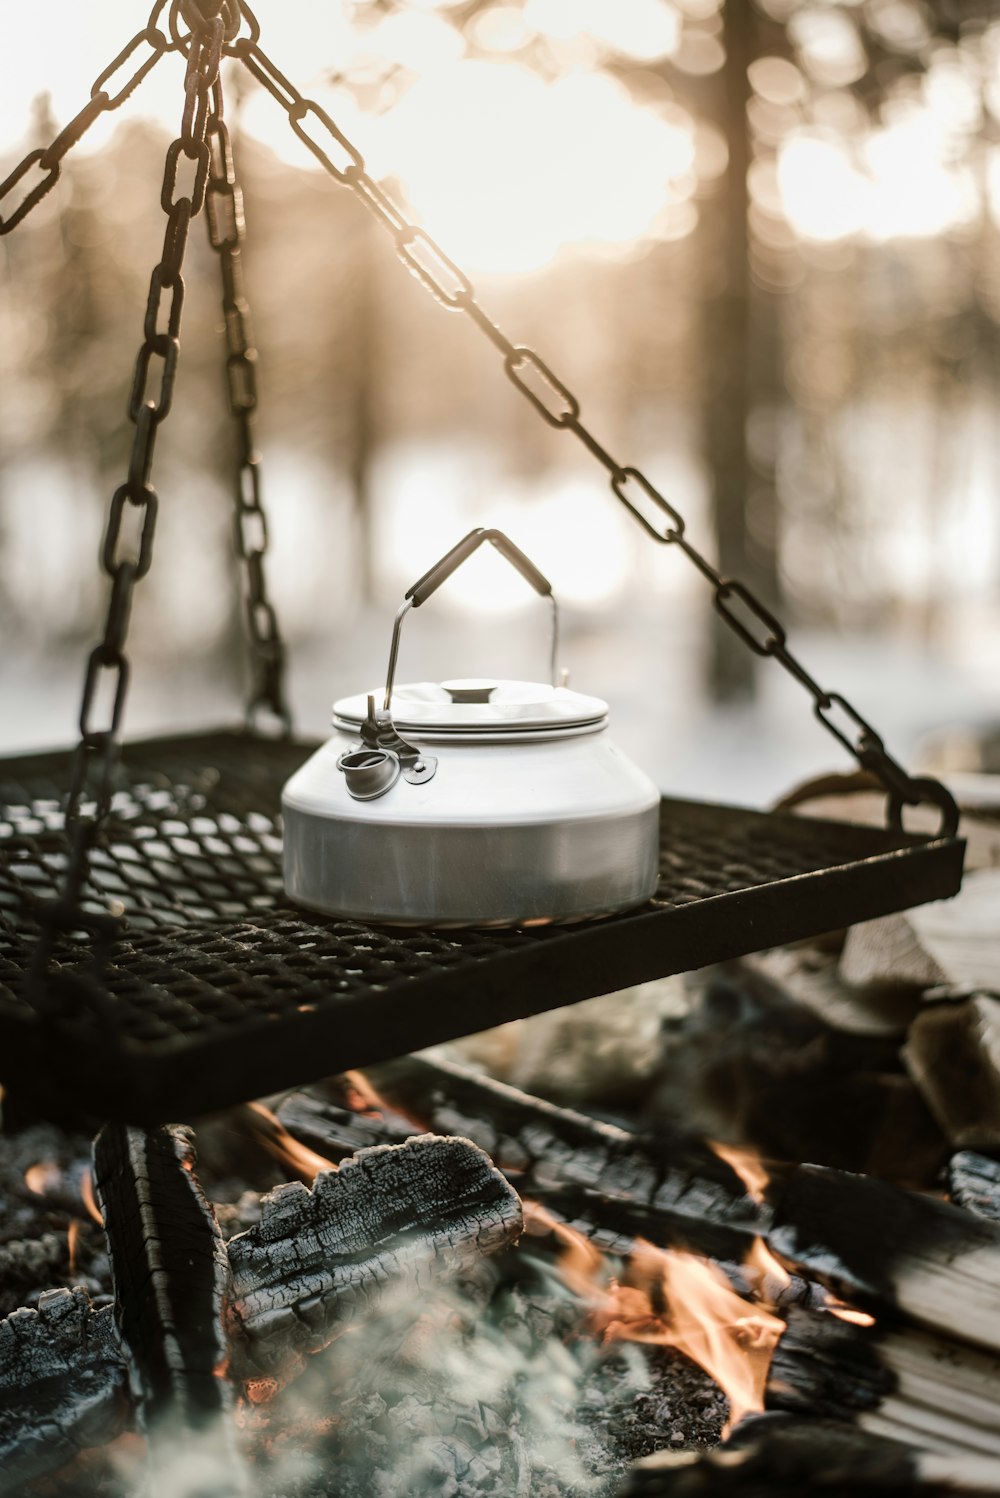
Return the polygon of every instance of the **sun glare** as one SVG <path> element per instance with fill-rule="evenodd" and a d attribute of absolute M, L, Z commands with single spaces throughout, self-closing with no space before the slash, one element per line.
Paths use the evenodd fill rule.
<path fill-rule="evenodd" d="M 454 15 L 457 0 L 415 0 L 387 14 L 371 3 L 308 5 L 282 7 L 260 0 L 261 20 L 274 61 L 357 139 L 375 175 L 396 177 L 417 214 L 447 251 L 474 272 L 529 272 L 547 266 L 565 246 L 606 249 L 689 232 L 696 219 L 691 200 L 701 162 L 694 157 L 695 123 L 679 105 L 642 103 L 601 62 L 684 63 L 684 48 L 700 35 L 681 20 L 715 8 L 660 0 L 530 0 L 489 5 L 466 30 L 489 58 L 470 56 Z M 960 48 L 936 50 L 919 94 L 883 111 L 882 122 L 852 138 L 801 126 L 785 136 L 778 150 L 777 181 L 782 211 L 794 231 L 806 239 L 926 237 L 960 228 L 979 212 L 980 187 L 961 159 L 963 143 L 981 119 L 978 85 Z M 55 121 L 65 123 L 83 105 L 92 77 L 135 30 L 134 0 L 108 0 L 98 8 L 52 0 L 44 27 L 29 6 L 15 9 L 5 40 L 8 64 L 0 97 L 0 148 L 14 153 L 30 129 L 34 101 L 47 92 Z M 803 9 L 792 26 L 805 65 L 819 81 L 842 89 L 859 68 L 855 31 L 839 12 Z M 147 117 L 173 131 L 180 88 L 179 59 L 171 56 L 160 63 L 120 114 L 100 119 L 77 148 L 81 154 L 100 149 L 121 118 Z M 289 129 L 283 111 L 259 89 L 246 92 L 242 126 L 287 162 L 313 172 L 321 168 Z M 777 58 L 764 58 L 750 75 L 762 98 L 802 83 L 797 69 Z M 520 53 L 537 36 L 551 53 L 545 69 L 529 68 Z M 991 159 L 984 186 L 992 213 L 998 214 L 997 168 Z M 362 109 L 347 82 L 377 85 Z"/>
<path fill-rule="evenodd" d="M 868 134 L 855 155 L 842 141 L 825 134 L 803 131 L 792 134 L 779 149 L 778 181 L 784 213 L 796 232 L 807 239 L 832 241 L 859 234 L 874 242 L 907 237 L 932 237 L 960 227 L 975 218 L 979 204 L 978 192 L 969 170 L 948 159 L 947 140 L 927 110 L 915 109 Z"/>
<path fill-rule="evenodd" d="M 625 86 L 600 73 L 579 73 L 548 82 L 519 64 L 468 60 L 419 79 L 380 123 L 380 159 L 392 163 L 415 209 L 454 258 L 476 270 L 499 272 L 539 270 L 567 244 L 628 244 L 650 232 L 663 208 L 690 195 L 689 173 L 693 159 L 693 135 L 679 123 L 633 105 Z"/>

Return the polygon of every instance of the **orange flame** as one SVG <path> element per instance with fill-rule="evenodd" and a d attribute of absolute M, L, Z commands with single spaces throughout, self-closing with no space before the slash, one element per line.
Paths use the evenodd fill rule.
<path fill-rule="evenodd" d="M 553 1219 L 543 1207 L 525 1202 L 526 1229 L 532 1233 L 553 1232 L 564 1246 L 559 1268 L 566 1283 L 590 1305 L 590 1327 L 606 1342 L 622 1340 L 673 1347 L 687 1355 L 710 1375 L 726 1394 L 730 1408 L 729 1428 L 748 1413 L 761 1411 L 773 1352 L 784 1329 L 784 1322 L 763 1308 L 750 1306 L 731 1288 L 721 1271 L 709 1262 L 685 1252 L 661 1249 L 638 1239 L 620 1282 L 610 1275 L 607 1261 L 598 1249 L 574 1229 Z"/>
<path fill-rule="evenodd" d="M 390 1109 L 379 1095 L 363 1072 L 354 1070 L 343 1074 L 345 1085 L 345 1102 L 352 1112 L 382 1118 Z"/>
<path fill-rule="evenodd" d="M 708 1144 L 715 1154 L 732 1168 L 743 1183 L 749 1196 L 757 1203 L 763 1202 L 765 1189 L 769 1183 L 770 1177 L 759 1155 L 750 1149 L 710 1140 Z"/>
<path fill-rule="evenodd" d="M 862 1327 L 869 1327 L 875 1324 L 874 1316 L 859 1310 L 828 1294 L 825 1309 L 843 1321 Z"/>
<path fill-rule="evenodd" d="M 92 1173 L 87 1169 L 81 1177 L 80 1186 L 81 1199 L 88 1214 L 99 1226 L 103 1226 L 103 1217 L 95 1196 Z"/>
<path fill-rule="evenodd" d="M 258 1102 L 251 1102 L 246 1107 L 246 1116 L 260 1144 L 290 1172 L 310 1186 L 319 1172 L 336 1169 L 337 1165 L 293 1138 L 274 1114 Z"/>
<path fill-rule="evenodd" d="M 31 1165 L 24 1171 L 24 1182 L 30 1192 L 37 1195 L 44 1195 L 59 1185 L 62 1174 L 59 1168 L 53 1161 L 42 1161 Z"/>
<path fill-rule="evenodd" d="M 71 1276 L 76 1270 L 78 1246 L 81 1224 L 79 1219 L 74 1218 L 68 1223 L 67 1230 L 68 1271 Z"/>
<path fill-rule="evenodd" d="M 786 1289 L 791 1283 L 791 1276 L 785 1268 L 775 1257 L 761 1237 L 756 1237 L 744 1261 L 744 1268 L 750 1270 L 755 1297 L 764 1303 L 773 1304 L 775 1298 L 774 1291 Z"/>

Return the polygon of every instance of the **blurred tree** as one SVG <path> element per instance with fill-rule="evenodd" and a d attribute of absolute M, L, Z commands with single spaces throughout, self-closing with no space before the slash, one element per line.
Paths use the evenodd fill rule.
<path fill-rule="evenodd" d="M 843 100 L 854 99 L 860 108 L 847 149 L 858 154 L 882 113 L 927 82 L 930 71 L 954 58 L 981 60 L 981 91 L 989 96 L 988 30 L 1000 12 L 997 0 L 865 0 L 847 5 L 797 0 L 662 0 L 661 10 L 677 15 L 677 45 L 641 66 L 595 32 L 602 65 L 644 100 L 651 71 L 698 124 L 715 128 L 726 142 L 726 168 L 703 193 L 697 226 L 701 331 L 699 343 L 705 461 L 711 477 L 712 519 L 718 564 L 724 573 L 745 578 L 771 608 L 779 605 L 781 517 L 775 475 L 777 414 L 784 403 L 784 290 L 811 270 L 800 263 L 790 274 L 789 255 L 759 241 L 774 205 L 754 200 L 751 187 L 756 168 L 772 169 L 782 146 L 794 132 L 813 127 L 828 133 Z M 451 0 L 444 12 L 473 57 L 513 56 L 545 77 L 559 72 L 559 38 L 573 36 L 572 6 L 554 1 Z M 708 670 L 715 694 L 725 699 L 752 691 L 754 661 L 728 630 L 711 631 Z M 992 344 L 996 335 L 995 307 L 979 306 L 973 282 L 967 314 Z M 372 0 L 354 10 L 369 25 L 410 8 L 398 0 Z M 936 403 L 945 453 L 955 384 L 942 377 Z M 995 115 L 984 109 L 981 129 L 967 132 L 961 148 L 970 153 L 995 132 Z M 380 83 L 406 87 L 407 69 L 385 63 Z M 867 333 L 855 305 L 850 321 L 861 340 Z M 365 105 L 372 108 L 370 79 L 357 89 Z M 352 85 L 349 69 L 337 73 L 337 81 Z M 984 209 L 980 232 L 992 237 Z M 761 438 L 751 454 L 750 432 Z M 568 67 L 579 65 L 570 47 Z M 943 375 L 948 360 L 935 359 Z"/>
<path fill-rule="evenodd" d="M 365 50 L 383 22 L 440 12 L 470 59 L 507 59 L 549 81 L 597 71 L 623 85 L 636 105 L 691 131 L 696 179 L 646 235 L 653 252 L 620 269 L 578 259 L 514 292 L 494 285 L 490 299 L 517 304 L 510 331 L 537 323 L 560 374 L 597 370 L 597 405 L 621 452 L 664 451 L 674 440 L 676 411 L 695 408 L 708 473 L 715 546 L 721 569 L 743 577 L 774 607 L 782 590 L 805 617 L 871 622 L 899 605 L 890 547 L 919 527 L 926 577 L 921 625 L 928 632 L 957 587 L 944 568 L 949 517 L 942 496 L 960 490 L 969 411 L 984 388 L 997 389 L 1000 281 L 991 195 L 999 204 L 1000 0 L 606 0 L 459 0 L 455 3 L 344 0 L 359 49 L 330 78 L 370 114 L 390 111 L 420 75 L 390 48 Z M 552 462 L 550 434 L 479 387 L 480 350 L 468 355 L 432 306 L 425 313 L 380 263 L 387 249 L 356 204 L 248 139 L 241 164 L 251 225 L 248 274 L 260 336 L 266 428 L 274 445 L 348 477 L 361 547 L 350 574 L 363 595 L 372 591 L 374 463 L 392 432 L 493 440 L 524 472 Z M 0 287 L 0 315 L 15 322 L 37 308 L 45 333 L 1 352 L 9 378 L 25 374 L 47 392 L 23 430 L 7 419 L 0 468 L 22 448 L 73 451 L 106 489 L 125 449 L 122 416 L 148 272 L 163 232 L 155 199 L 165 141 L 159 129 L 137 124 L 118 131 L 99 156 L 67 158 L 67 183 L 2 247 L 13 274 Z M 199 483 L 164 511 L 161 539 L 169 551 L 171 515 L 201 516 L 206 484 L 219 537 L 228 536 L 229 512 L 213 267 L 195 235 L 184 334 L 184 389 L 211 379 L 213 397 L 175 410 L 186 462 Z M 918 184 L 904 206 L 969 186 L 975 207 L 894 228 L 882 161 L 915 111 L 934 128 L 897 171 Z M 719 697 L 751 691 L 754 663 L 728 630 L 712 628 L 705 667 Z M 645 53 L 625 36 L 630 15 L 658 16 L 662 45 Z M 168 626 L 190 644 L 184 604 Z M 299 629 L 308 630 L 311 607 L 297 598 Z M 905 426 L 903 393 L 915 413 L 912 443 Z M 32 139 L 46 139 L 54 122 L 39 118 Z M 215 641 L 233 633 L 231 610 Z"/>

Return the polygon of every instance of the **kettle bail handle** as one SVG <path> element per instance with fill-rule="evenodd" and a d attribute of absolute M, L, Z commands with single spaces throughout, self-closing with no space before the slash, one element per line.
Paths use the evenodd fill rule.
<path fill-rule="evenodd" d="M 420 606 L 484 543 L 489 541 L 524 578 L 539 595 L 550 600 L 552 612 L 550 664 L 551 684 L 558 686 L 558 606 L 549 580 L 519 548 L 499 529 L 478 527 L 469 533 L 409 588 L 395 618 L 386 678 L 386 690 L 382 711 L 389 712 L 397 662 L 402 622 L 409 610 Z"/>
<path fill-rule="evenodd" d="M 410 588 L 405 595 L 416 608 L 426 601 L 455 570 L 485 542 L 489 541 L 522 576 L 540 596 L 552 597 L 552 585 L 530 559 L 502 532 L 494 528 L 476 527 L 460 541 Z"/>

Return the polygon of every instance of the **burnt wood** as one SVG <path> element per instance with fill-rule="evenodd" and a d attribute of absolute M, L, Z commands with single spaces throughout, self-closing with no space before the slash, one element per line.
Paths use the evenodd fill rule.
<path fill-rule="evenodd" d="M 1000 1352 L 1000 1226 L 946 1202 L 869 1178 L 815 1166 L 800 1166 L 786 1177 L 775 1192 L 774 1219 L 766 1236 L 769 1247 L 785 1261 L 832 1288 L 838 1295 L 879 1315 L 888 1308 L 936 1332 Z"/>
<path fill-rule="evenodd" d="M 972 1151 L 960 1151 L 951 1158 L 947 1171 L 949 1193 L 954 1203 L 977 1215 L 1000 1223 L 1000 1162 Z"/>
<path fill-rule="evenodd" d="M 661 880 L 653 900 L 632 913 L 593 922 L 507 931 L 405 931 L 310 914 L 284 902 L 280 866 L 280 788 L 315 745 L 218 733 L 136 743 L 125 748 L 113 813 L 92 863 L 88 899 L 99 910 L 111 899 L 123 905 L 129 923 L 99 987 L 86 985 L 88 951 L 65 934 L 57 944 L 61 1001 L 71 988 L 74 1002 L 43 1020 L 25 981 L 37 935 L 38 900 L 58 895 L 66 843 L 59 806 L 68 786 L 71 755 L 10 758 L 0 768 L 0 1080 L 27 1095 L 38 1111 L 61 1111 L 73 1103 L 83 1114 L 149 1124 L 219 1108 L 354 1066 L 363 1066 L 519 1017 L 953 894 L 961 884 L 963 841 L 666 799 L 661 814 Z"/>
<path fill-rule="evenodd" d="M 190 1132 L 177 1126 L 147 1130 L 109 1122 L 94 1141 L 95 1190 L 103 1214 L 115 1295 L 115 1317 L 127 1361 L 138 1423 L 147 1435 L 155 1495 L 212 1493 L 214 1498 L 236 1498 L 246 1490 L 233 1444 L 230 1424 L 231 1390 L 224 1375 L 229 1351 L 224 1322 L 230 1283 L 229 1263 L 215 1217 L 195 1174 L 195 1153 Z"/>
<path fill-rule="evenodd" d="M 302 1372 L 305 1354 L 322 1349 L 343 1329 L 465 1275 L 519 1235 L 522 1224 L 519 1199 L 479 1150 L 465 1140 L 418 1137 L 403 1147 L 363 1150 L 339 1171 L 320 1176 L 312 1193 L 296 1182 L 263 1198 L 261 1222 L 229 1244 L 236 1279 L 194 1172 L 194 1154 L 186 1130 L 164 1128 L 151 1133 L 109 1124 L 95 1143 L 98 1191 L 105 1213 L 117 1303 L 95 1310 L 83 1289 L 48 1291 L 35 1309 L 22 1309 L 0 1321 L 0 1492 L 55 1472 L 85 1448 L 102 1445 L 137 1425 L 147 1437 L 153 1498 L 231 1498 L 246 1491 L 229 1417 L 233 1382 L 278 1387 Z"/>
<path fill-rule="evenodd" d="M 767 1407 L 848 1420 L 873 1433 L 887 1435 L 920 1448 L 945 1454 L 987 1456 L 1000 1463 L 1000 1359 L 961 1343 L 907 1326 L 859 1326 L 826 1313 L 793 1309 L 772 1361 L 767 1390 Z"/>
<path fill-rule="evenodd" d="M 37 1309 L 20 1309 L 0 1322 L 0 1491 L 9 1492 L 16 1486 L 42 1476 L 72 1460 L 82 1449 L 108 1443 L 132 1425 L 132 1412 L 127 1369 L 111 1307 L 94 1310 L 84 1290 L 53 1290 L 40 1297 Z"/>
<path fill-rule="evenodd" d="M 429 1116 L 420 1120 L 402 1118 L 396 1115 L 358 1113 L 340 1101 L 329 1098 L 324 1091 L 293 1093 L 279 1103 L 276 1115 L 280 1122 L 296 1140 L 332 1162 L 338 1162 L 354 1154 L 360 1149 L 376 1145 L 404 1143 L 415 1134 L 427 1131 L 434 1121 Z M 482 1139 L 463 1128 L 462 1133 L 484 1148 Z"/>
<path fill-rule="evenodd" d="M 376 1069 L 371 1073 L 376 1090 L 402 1111 L 423 1116 L 435 1130 L 468 1134 L 516 1181 L 522 1194 L 544 1198 L 554 1187 L 565 1194 L 577 1190 L 603 1225 L 625 1232 L 657 1233 L 656 1241 L 694 1248 L 721 1258 L 741 1260 L 751 1242 L 769 1223 L 768 1211 L 749 1197 L 741 1178 L 701 1138 L 670 1128 L 636 1132 L 528 1094 L 448 1059 L 411 1056 Z"/>
<path fill-rule="evenodd" d="M 995 1494 L 1000 1488 L 1000 1464 L 982 1457 L 951 1458 L 914 1450 L 899 1442 L 828 1421 L 794 1419 L 778 1414 L 750 1418 L 739 1427 L 732 1441 L 717 1451 L 702 1454 L 661 1452 L 637 1464 L 616 1498 L 721 1498 L 732 1493 L 740 1498 L 801 1498 L 804 1493 L 819 1492 L 831 1498 L 874 1498 L 885 1493 L 903 1498 L 939 1498 L 958 1493 Z"/>
<path fill-rule="evenodd" d="M 347 1326 L 440 1280 L 472 1271 L 483 1258 L 516 1240 L 523 1227 L 520 1200 L 486 1156 L 468 1140 L 420 1135 L 402 1145 L 363 1149 L 338 1170 L 319 1173 L 311 1191 L 299 1181 L 280 1186 L 263 1198 L 260 1224 L 228 1242 L 233 1281 L 230 1327 L 233 1339 L 232 1376 L 250 1386 L 261 1377 L 285 1382 L 301 1369 L 305 1356 L 323 1348 Z"/>

